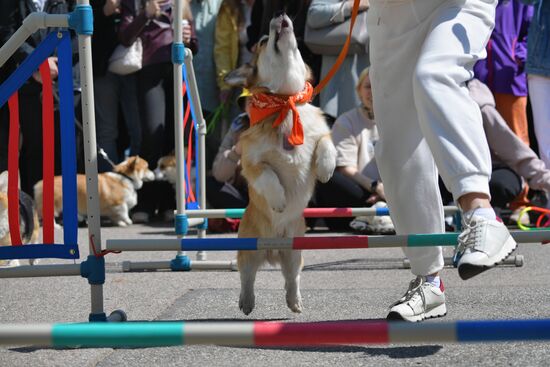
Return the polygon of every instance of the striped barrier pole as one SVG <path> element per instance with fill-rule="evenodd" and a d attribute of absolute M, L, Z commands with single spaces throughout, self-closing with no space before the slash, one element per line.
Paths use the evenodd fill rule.
<path fill-rule="evenodd" d="M 380 216 L 389 215 L 389 211 L 388 208 L 306 208 L 304 211 L 304 217 L 309 218 L 320 217 L 318 218 L 341 217 L 372 216 Z M 226 209 L 206 209 L 188 210 L 185 214 L 190 218 L 233 218 L 235 219 L 242 218 L 245 210 L 244 208 L 230 208 Z M 456 206 L 445 206 L 444 211 L 446 215 L 451 215 L 460 211 Z"/>
<path fill-rule="evenodd" d="M 405 322 L 369 321 L 333 321 L 302 323 L 264 322 L 143 322 L 111 323 L 51 324 L 8 324 L 0 325 L 0 345 L 30 345 L 60 348 L 65 347 L 101 347 L 105 348 L 136 347 L 153 347 L 191 345 L 216 345 L 239 346 L 299 346 L 391 344 L 443 343 L 476 343 L 523 341 L 550 341 L 550 319 L 528 320 L 460 321 L 450 322 L 413 324 Z"/>
<path fill-rule="evenodd" d="M 277 250 L 281 249 L 308 250 L 347 249 L 370 248 L 424 247 L 439 246 L 457 246 L 458 233 L 443 233 L 441 234 L 423 234 L 376 236 L 339 236 L 317 237 L 273 238 L 215 238 L 161 239 L 110 239 L 106 241 L 106 249 L 114 251 L 223 251 L 248 250 Z M 510 233 L 518 243 L 539 243 L 550 240 L 550 231 L 514 231 Z"/>

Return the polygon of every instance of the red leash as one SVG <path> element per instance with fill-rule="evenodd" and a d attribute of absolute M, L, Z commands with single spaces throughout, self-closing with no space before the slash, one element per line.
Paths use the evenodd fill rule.
<path fill-rule="evenodd" d="M 360 0 L 354 0 L 351 17 L 350 29 L 348 35 L 341 51 L 335 63 L 327 74 L 318 84 L 314 89 L 313 96 L 319 94 L 323 88 L 327 85 L 330 80 L 336 73 L 347 56 L 347 53 L 351 39 L 351 37 L 356 18 L 358 13 Z"/>

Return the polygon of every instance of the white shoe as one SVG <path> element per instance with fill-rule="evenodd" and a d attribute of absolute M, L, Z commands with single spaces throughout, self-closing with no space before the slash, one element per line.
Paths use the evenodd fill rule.
<path fill-rule="evenodd" d="M 355 230 L 360 232 L 364 232 L 370 234 L 378 234 L 382 235 L 395 234 L 395 229 L 392 221 L 389 215 L 384 215 L 382 216 L 361 216 L 357 217 L 350 223 L 350 227 Z M 375 203 L 372 207 L 375 208 L 387 208 L 387 203 L 380 201 Z"/>
<path fill-rule="evenodd" d="M 441 287 L 437 287 L 430 283 L 426 282 L 424 277 L 420 276 L 410 282 L 409 287 L 407 291 L 402 298 L 401 298 L 391 306 L 390 311 L 387 316 L 387 320 L 401 320 L 413 322 L 418 322 L 426 319 L 446 316 L 445 293 L 441 282 Z"/>
<path fill-rule="evenodd" d="M 512 237 L 504 224 L 496 220 L 489 220 L 483 217 L 472 215 L 468 218 L 464 218 L 463 223 L 464 230 L 459 236 L 455 257 L 459 258 L 458 265 L 459 276 L 465 280 L 493 267 L 511 254 L 517 246 L 516 242 Z"/>

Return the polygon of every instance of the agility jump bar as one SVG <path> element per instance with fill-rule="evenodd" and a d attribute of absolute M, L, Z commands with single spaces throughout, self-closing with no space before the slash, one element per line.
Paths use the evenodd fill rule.
<path fill-rule="evenodd" d="M 305 208 L 303 216 L 307 218 L 353 217 L 362 216 L 385 216 L 390 214 L 388 208 Z M 242 218 L 245 210 L 244 208 L 231 208 L 227 209 L 206 209 L 188 210 L 185 214 L 190 218 L 233 218 L 235 219 Z M 445 206 L 444 211 L 446 215 L 451 215 L 460 211 L 457 206 Z"/>
<path fill-rule="evenodd" d="M 535 320 L 460 321 L 443 323 L 431 323 L 415 324 L 403 322 L 369 321 L 331 321 L 307 323 L 259 322 L 152 322 L 53 324 L 8 324 L 0 325 L 0 345 L 29 345 L 57 347 L 99 347 L 106 348 L 129 347 L 155 347 L 189 345 L 264 346 L 298 346 L 390 344 L 445 343 L 477 343 L 523 341 L 550 341 L 550 319 Z"/>
<path fill-rule="evenodd" d="M 303 250 L 354 249 L 363 248 L 423 247 L 440 246 L 457 246 L 458 233 L 444 233 L 442 234 L 423 234 L 376 236 L 336 236 L 314 237 L 276 238 L 196 238 L 174 239 L 110 239 L 106 241 L 106 249 L 114 251 L 224 251 L 247 250 L 280 250 L 284 249 Z M 550 231 L 513 231 L 512 235 L 517 242 L 524 243 L 540 243 L 544 241 L 550 241 Z"/>

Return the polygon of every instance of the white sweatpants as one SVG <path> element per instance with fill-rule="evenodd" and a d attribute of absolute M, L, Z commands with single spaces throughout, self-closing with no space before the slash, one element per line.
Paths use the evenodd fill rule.
<path fill-rule="evenodd" d="M 539 154 L 541 158 L 545 163 L 547 167 L 550 167 L 550 78 L 532 74 L 528 76 L 528 85 L 534 121 L 534 127 L 539 149 Z"/>
<path fill-rule="evenodd" d="M 438 185 L 438 170 L 455 199 L 467 193 L 478 192 L 489 195 L 488 183 L 491 170 L 491 160 L 478 106 L 469 96 L 465 83 L 473 77 L 472 67 L 478 59 L 485 57 L 485 47 L 494 25 L 496 0 L 372 0 L 368 16 L 368 27 L 370 35 L 371 79 L 374 101 L 374 111 L 381 139 L 376 146 L 376 157 L 397 234 L 438 233 L 444 232 L 444 217 Z M 442 247 L 404 248 L 411 262 L 411 270 L 416 275 L 427 275 L 443 269 Z"/>

